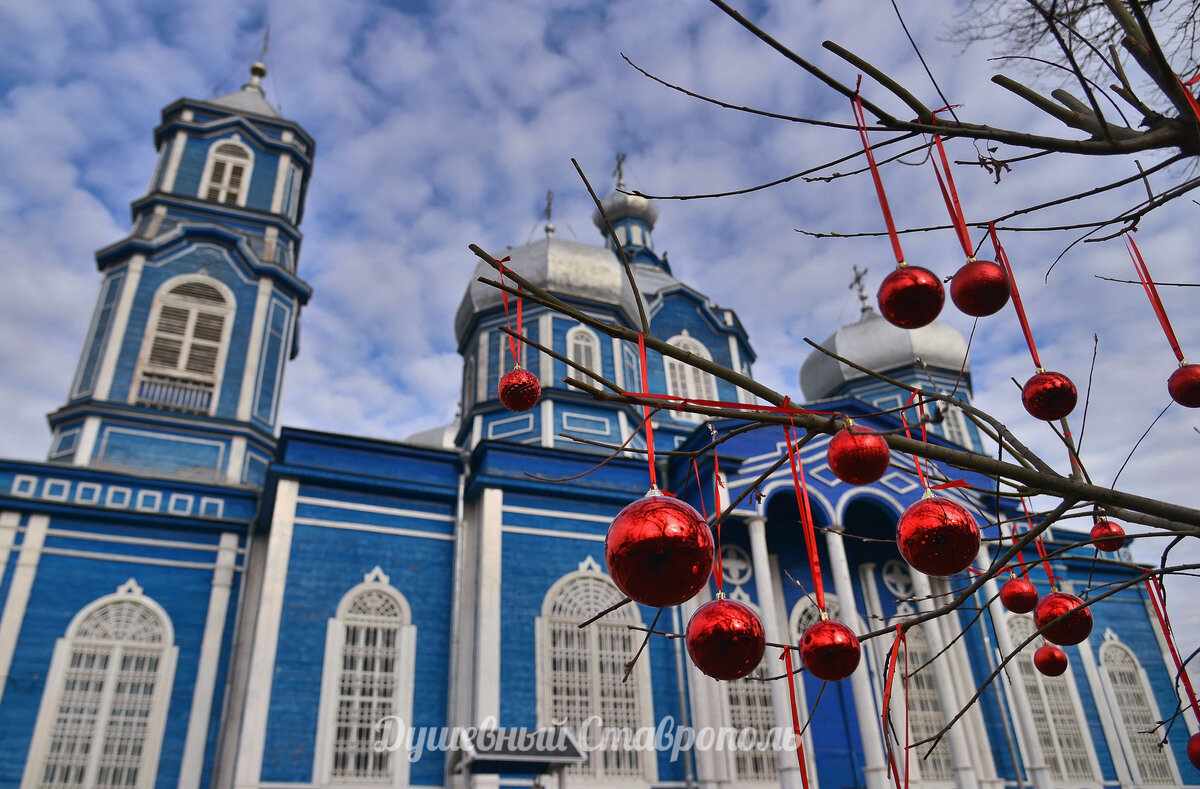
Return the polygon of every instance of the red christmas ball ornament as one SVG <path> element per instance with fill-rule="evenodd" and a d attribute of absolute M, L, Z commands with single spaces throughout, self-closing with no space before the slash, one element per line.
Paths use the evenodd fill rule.
<path fill-rule="evenodd" d="M 1048 644 L 1036 649 L 1033 660 L 1036 668 L 1042 675 L 1054 677 L 1062 675 L 1066 671 L 1068 664 L 1068 658 L 1064 651 L 1056 646 Z"/>
<path fill-rule="evenodd" d="M 856 485 L 866 485 L 881 479 L 888 466 L 890 454 L 888 445 L 884 437 L 876 433 L 868 432 L 852 432 L 848 427 L 837 432 L 828 444 L 827 457 L 830 468 L 836 477 L 845 482 Z"/>
<path fill-rule="evenodd" d="M 1200 770 L 1200 732 L 1191 736 L 1187 744 L 1187 756 L 1192 765 L 1198 770 Z"/>
<path fill-rule="evenodd" d="M 1003 308 L 1010 298 L 1010 286 L 1006 275 L 1002 267 L 992 261 L 970 260 L 959 269 L 951 279 L 950 288 L 951 299 L 957 308 L 965 314 L 976 317 L 990 316 Z"/>
<path fill-rule="evenodd" d="M 697 511 L 685 502 L 665 495 L 653 488 L 646 496 L 626 506 L 614 519 L 608 530 L 605 541 L 605 559 L 609 572 L 618 588 L 636 602 L 658 608 L 680 604 L 693 597 L 705 583 L 711 571 L 714 559 L 714 539 L 708 524 Z"/>
<path fill-rule="evenodd" d="M 897 527 L 897 545 L 902 556 L 913 568 L 927 575 L 943 577 L 954 575 L 966 569 L 975 560 L 981 541 L 980 533 L 974 518 L 966 508 L 949 499 L 931 496 L 922 499 L 907 508 L 900 518 Z"/>
<path fill-rule="evenodd" d="M 945 297 L 943 286 L 937 276 L 927 269 L 918 266 L 904 265 L 895 269 L 886 276 L 880 286 L 877 296 L 881 314 L 889 322 L 896 326 L 907 329 L 919 328 L 932 322 L 941 311 Z"/>
<path fill-rule="evenodd" d="M 719 598 L 701 606 L 692 616 L 687 626 L 686 641 L 688 653 L 695 665 L 705 674 L 719 680 L 734 680 L 748 675 L 759 665 L 765 650 L 765 631 L 759 618 L 748 606 L 733 600 Z"/>
<path fill-rule="evenodd" d="M 1193 408 L 1200 408 L 1200 365 L 1194 364 L 1187 364 L 1179 367 L 1172 373 L 1168 380 L 1168 392 L 1173 400 L 1184 407 Z"/>
<path fill-rule="evenodd" d="M 1037 605 L 1039 596 L 1035 586 L 1027 577 L 1013 577 L 1004 583 L 1000 590 L 1000 602 L 1008 611 L 1018 614 L 1030 613 Z"/>
<path fill-rule="evenodd" d="M 1124 546 L 1126 539 L 1126 533 L 1120 525 L 1114 522 L 1106 520 L 1098 520 L 1090 531 L 1090 539 L 1094 541 L 1097 549 L 1106 552 L 1116 552 Z"/>
<path fill-rule="evenodd" d="M 861 649 L 858 639 L 851 629 L 843 623 L 832 620 L 820 620 L 809 626 L 802 635 L 799 644 L 800 658 L 807 672 L 818 679 L 829 681 L 839 681 L 850 676 L 859 664 L 861 656 Z"/>
<path fill-rule="evenodd" d="M 1093 620 L 1090 609 L 1083 607 L 1083 600 L 1073 595 L 1061 592 L 1054 592 L 1043 597 L 1038 604 L 1034 613 L 1035 625 L 1039 629 L 1053 621 L 1042 633 L 1043 637 L 1051 643 L 1066 646 L 1079 644 L 1085 640 L 1092 630 Z"/>
<path fill-rule="evenodd" d="M 1056 372 L 1040 371 L 1030 378 L 1025 384 L 1022 390 L 1022 402 L 1027 412 L 1035 418 L 1047 421 L 1053 421 L 1066 417 L 1074 409 L 1078 397 L 1076 387 L 1066 375 Z"/>
<path fill-rule="evenodd" d="M 516 367 L 501 376 L 498 386 L 498 396 L 501 403 L 509 410 L 515 412 L 521 412 L 528 411 L 536 405 L 540 397 L 541 389 L 539 380 L 532 372 L 520 367 Z"/>

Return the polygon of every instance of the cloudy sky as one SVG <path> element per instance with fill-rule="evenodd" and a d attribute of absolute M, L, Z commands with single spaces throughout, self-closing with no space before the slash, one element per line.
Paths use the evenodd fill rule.
<path fill-rule="evenodd" d="M 717 109 L 652 83 L 623 62 L 620 52 L 664 79 L 736 104 L 848 122 L 849 106 L 702 0 L 444 0 L 440 2 L 182 1 L 0 0 L 0 356 L 1 456 L 43 459 L 50 439 L 43 416 L 62 403 L 97 293 L 93 253 L 129 231 L 128 203 L 144 193 L 156 157 L 150 138 L 161 108 L 181 96 L 203 98 L 237 89 L 270 24 L 268 98 L 319 141 L 299 270 L 316 291 L 305 314 L 302 356 L 290 368 L 282 422 L 291 425 L 397 439 L 454 417 L 460 366 L 451 321 L 474 264 L 468 242 L 496 251 L 540 235 L 544 194 L 553 189 L 559 236 L 598 243 L 589 200 L 569 161 L 575 156 L 598 187 L 607 192 L 615 151 L 627 152 L 629 185 L 653 194 L 681 194 L 739 188 L 803 169 L 858 147 L 854 135 Z M 796 230 L 875 231 L 883 226 L 867 178 L 825 184 L 797 182 L 741 198 L 662 202 L 655 244 L 669 253 L 676 275 L 738 311 L 760 356 L 755 372 L 767 384 L 801 399 L 796 381 L 807 337 L 820 341 L 858 312 L 849 284 L 852 264 L 869 268 L 872 291 L 892 264 L 886 239 L 809 239 Z M 1048 265 L 1075 237 L 1069 233 L 1008 233 L 1005 240 L 1025 295 L 1044 363 L 1085 385 L 1096 336 L 1097 362 L 1082 449 L 1093 479 L 1109 485 L 1138 438 L 1168 401 L 1164 384 L 1175 362 L 1140 288 L 1097 279 L 1133 275 L 1121 242 L 1076 245 L 1046 279 Z M 856 73 L 819 46 L 828 37 L 870 58 L 936 107 L 937 100 L 888 4 L 873 0 L 763 3 L 742 7 L 780 39 L 848 82 Z M 963 119 L 1054 134 L 1072 134 L 991 85 L 990 49 L 946 43 L 946 0 L 901 0 L 900 8 L 947 96 Z M 1016 165 L 998 185 L 976 166 L 956 170 L 968 219 L 977 220 L 1135 172 L 1135 163 L 1064 156 Z M 1024 381 L 1033 371 L 1011 308 L 979 323 L 973 346 L 974 397 L 1062 469 L 1066 463 L 1048 428 L 1023 414 L 1012 378 Z M 1149 434 L 1120 478 L 1120 487 L 1196 507 L 1200 413 L 1173 406 Z M 1162 281 L 1194 280 L 1199 207 L 1186 197 L 1150 216 L 1137 236 L 1154 275 Z M 899 224 L 918 227 L 946 221 L 930 167 L 912 157 L 883 171 Z M 963 260 L 951 232 L 905 236 L 907 258 L 949 276 Z M 1013 225 L 1055 224 L 1115 214 L 1145 195 L 1139 185 Z M 1166 288 L 1163 295 L 1185 350 L 1200 358 L 1200 317 L 1193 290 Z M 953 141 L 951 157 L 974 160 L 983 147 Z M 1189 174 L 1177 167 L 1152 180 L 1159 190 Z M 969 333 L 972 323 L 949 309 L 945 318 Z M 870 84 L 866 94 L 905 114 Z M 1172 556 L 1200 560 L 1197 548 L 1179 548 Z M 1155 543 L 1145 540 L 1138 556 L 1152 561 Z"/>

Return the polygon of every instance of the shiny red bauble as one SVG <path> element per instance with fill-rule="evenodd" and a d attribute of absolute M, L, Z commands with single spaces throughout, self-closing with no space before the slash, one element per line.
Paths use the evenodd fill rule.
<path fill-rule="evenodd" d="M 719 680 L 733 680 L 749 675 L 761 662 L 765 649 L 765 631 L 759 618 L 748 606 L 733 600 L 721 598 L 704 604 L 692 616 L 687 626 L 686 639 L 687 651 L 693 662 L 704 674 Z"/>
<path fill-rule="evenodd" d="M 880 312 L 886 320 L 896 326 L 907 329 L 920 328 L 932 322 L 941 311 L 945 296 L 943 287 L 937 276 L 923 267 L 905 265 L 895 269 L 884 278 L 877 295 Z"/>
<path fill-rule="evenodd" d="M 1002 267 L 991 261 L 970 260 L 958 270 L 951 280 L 950 287 L 951 298 L 956 307 L 965 314 L 976 317 L 984 317 L 994 314 L 1004 307 L 1010 297 L 1010 288 L 1008 279 Z"/>
<path fill-rule="evenodd" d="M 920 500 L 906 509 L 899 519 L 896 539 L 901 555 L 915 569 L 927 575 L 943 577 L 954 575 L 966 569 L 976 558 L 981 540 L 980 533 L 975 519 L 965 507 L 949 499 L 933 496 Z"/>
<path fill-rule="evenodd" d="M 1059 647 L 1047 644 L 1037 649 L 1034 655 L 1033 661 L 1036 668 L 1042 675 L 1054 677 L 1062 675 L 1066 671 L 1068 664 L 1068 657 Z"/>
<path fill-rule="evenodd" d="M 541 387 L 538 378 L 531 372 L 523 368 L 517 367 L 502 375 L 498 387 L 498 396 L 501 403 L 510 411 L 519 412 L 528 411 L 536 405 L 540 397 Z"/>
<path fill-rule="evenodd" d="M 1038 604 L 1034 613 L 1035 625 L 1039 629 L 1053 621 L 1041 634 L 1049 642 L 1063 646 L 1075 645 L 1084 641 L 1092 630 L 1093 621 L 1090 609 L 1082 607 L 1084 602 L 1070 593 L 1054 592 L 1043 597 Z"/>
<path fill-rule="evenodd" d="M 1020 577 L 1013 577 L 1004 583 L 1000 590 L 1000 602 L 1008 611 L 1018 614 L 1030 613 L 1037 605 L 1039 596 L 1035 586 L 1028 578 Z"/>
<path fill-rule="evenodd" d="M 1187 756 L 1193 767 L 1200 771 L 1200 732 L 1191 736 L 1187 744 Z"/>
<path fill-rule="evenodd" d="M 1126 539 L 1126 534 L 1123 528 L 1117 523 L 1106 520 L 1098 520 L 1090 531 L 1090 539 L 1094 541 L 1095 547 L 1101 551 L 1108 552 L 1116 552 L 1124 546 Z"/>
<path fill-rule="evenodd" d="M 685 502 L 664 495 L 655 489 L 642 498 L 626 506 L 611 523 L 605 539 L 605 559 L 609 572 L 618 588 L 634 601 L 658 608 L 680 604 L 693 597 L 705 583 L 711 571 L 714 559 L 714 539 L 708 524 L 697 511 Z"/>
<path fill-rule="evenodd" d="M 1178 367 L 1168 379 L 1168 392 L 1173 400 L 1184 407 L 1193 408 L 1200 408 L 1200 365 L 1194 364 L 1189 364 Z"/>
<path fill-rule="evenodd" d="M 835 434 L 828 444 L 827 459 L 831 470 L 838 479 L 854 485 L 867 485 L 880 479 L 888 467 L 890 452 L 885 438 L 877 433 L 867 432 L 853 432 L 846 427 Z"/>
<path fill-rule="evenodd" d="M 1048 421 L 1053 421 L 1064 418 L 1071 413 L 1077 402 L 1077 390 L 1071 379 L 1062 373 L 1041 371 L 1037 373 L 1026 382 L 1022 390 L 1022 402 L 1027 412 L 1035 418 Z"/>
<path fill-rule="evenodd" d="M 832 620 L 820 620 L 809 626 L 802 635 L 799 644 L 800 658 L 807 672 L 818 679 L 829 681 L 839 681 L 850 676 L 859 664 L 861 656 L 861 647 L 857 638 L 853 631 L 843 623 Z"/>

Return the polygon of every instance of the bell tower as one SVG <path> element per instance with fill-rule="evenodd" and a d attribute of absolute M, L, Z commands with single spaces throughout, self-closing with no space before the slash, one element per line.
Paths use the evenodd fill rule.
<path fill-rule="evenodd" d="M 261 484 L 275 444 L 275 430 L 286 362 L 298 351 L 298 317 L 312 290 L 297 274 L 301 221 L 314 148 L 313 139 L 296 123 L 281 117 L 266 99 L 262 83 L 267 68 L 258 61 L 251 66 L 249 80 L 237 91 L 207 100 L 181 99 L 165 108 L 153 138 L 159 155 L 147 194 L 132 203 L 131 234 L 95 254 L 101 277 L 99 297 L 65 405 L 48 417 L 54 435 L 48 460 L 138 474 L 247 485 Z"/>

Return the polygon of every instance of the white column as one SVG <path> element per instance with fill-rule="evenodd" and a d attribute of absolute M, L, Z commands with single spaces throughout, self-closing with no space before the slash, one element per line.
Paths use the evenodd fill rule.
<path fill-rule="evenodd" d="M 289 563 L 299 485 L 298 480 L 282 479 L 277 484 L 274 510 L 272 516 L 247 685 L 248 691 L 243 713 L 239 746 L 236 761 L 234 785 L 238 789 L 257 789 L 260 780 L 270 699 L 275 670 L 275 662 L 281 616 Z"/>
<path fill-rule="evenodd" d="M 961 789 L 978 789 L 978 781 L 972 762 L 972 757 L 961 726 L 955 724 L 946 735 L 949 740 L 956 785 Z M 960 704 L 953 682 L 943 667 L 931 668 L 936 688 L 940 699 L 944 718 L 947 723 L 959 708 Z M 936 607 L 930 597 L 931 591 L 927 576 L 914 570 L 911 575 L 919 609 L 924 613 Z M 939 654 L 946 647 L 947 641 L 942 632 L 940 620 L 934 619 L 921 624 L 930 648 L 931 655 Z"/>
<path fill-rule="evenodd" d="M 1006 674 L 1014 675 L 1014 681 L 1006 682 L 1005 686 L 1012 695 L 1010 707 L 1013 713 L 1028 780 L 1034 789 L 1052 789 L 1052 777 L 1042 750 L 1038 733 L 1032 716 L 1030 703 L 1024 683 L 1019 673 L 1020 669 L 1014 661 L 1009 663 L 1005 670 Z M 997 646 L 1002 656 L 1013 655 L 1013 644 L 1007 625 L 1007 613 L 999 602 L 999 588 L 994 578 L 989 578 L 984 585 L 984 593 L 989 601 L 989 613 L 994 623 Z M 980 550 L 976 563 L 981 570 L 987 569 L 991 561 L 988 549 L 985 544 Z M 1002 681 L 998 676 L 995 681 Z"/>
<path fill-rule="evenodd" d="M 714 707 L 715 700 L 713 690 L 717 682 L 700 671 L 689 658 L 687 662 L 689 697 L 691 713 L 691 726 L 698 731 L 705 727 L 719 727 L 727 724 L 719 719 L 718 711 Z M 713 789 L 726 780 L 728 774 L 718 769 L 715 749 L 692 749 L 695 764 L 697 783 L 701 789 Z M 680 610 L 684 628 L 698 608 L 711 599 L 707 584 L 697 596 L 681 604 Z"/>
<path fill-rule="evenodd" d="M 206 621 L 201 643 L 195 684 L 180 771 L 178 789 L 194 789 L 200 785 L 208 730 L 215 691 L 217 669 L 219 664 L 237 553 L 237 534 L 226 532 L 221 535 L 218 548 Z"/>
<path fill-rule="evenodd" d="M 1089 638 L 1077 645 L 1080 661 L 1089 685 L 1114 767 L 1119 781 L 1124 785 L 1132 785 L 1134 779 L 1127 763 L 1129 755 L 1124 746 L 1108 702 L 1112 699 L 1101 680 L 1093 650 Z"/>
<path fill-rule="evenodd" d="M 503 491 L 496 488 L 485 488 L 481 497 L 478 537 L 477 593 L 475 619 L 475 718 L 470 725 L 479 726 L 488 718 L 492 718 L 498 726 L 500 709 L 501 577 L 501 556 Z M 498 786 L 498 777 L 494 775 L 474 775 L 472 785 L 478 789 Z"/>
<path fill-rule="evenodd" d="M 868 789 L 887 789 L 887 769 L 879 730 L 876 725 L 879 718 L 874 702 L 866 663 L 864 659 L 850 677 L 855 707 L 865 760 L 864 772 Z M 834 526 L 825 531 L 826 543 L 836 592 L 840 606 L 842 620 L 853 628 L 859 620 L 848 560 L 842 534 L 843 526 Z"/>
<path fill-rule="evenodd" d="M 240 421 L 250 421 L 256 385 L 260 382 L 260 359 L 263 341 L 266 331 L 267 312 L 273 290 L 273 281 L 265 276 L 258 285 L 242 376 L 235 417 Z M 289 349 L 283 348 L 280 353 L 287 353 Z"/>
<path fill-rule="evenodd" d="M 6 687 L 13 658 L 40 558 L 49 522 L 48 515 L 30 515 L 11 580 L 0 621 L 0 699 Z"/>
<path fill-rule="evenodd" d="M 780 627 L 780 618 L 776 606 L 765 533 L 765 519 L 761 517 L 749 518 L 748 525 L 756 593 L 767 640 L 776 643 L 791 643 L 785 628 Z M 786 680 L 778 680 L 770 683 L 775 721 L 776 726 L 786 730 L 792 727 L 791 702 L 788 697 L 788 684 Z M 797 789 L 801 786 L 800 775 L 795 753 L 790 751 L 779 751 L 779 772 L 782 789 Z M 768 669 L 769 676 L 783 673 L 774 667 L 784 663 L 775 659 L 774 648 L 768 648 L 764 660 L 773 661 Z M 802 683 L 802 677 L 797 676 L 796 683 Z M 797 661 L 794 655 L 793 664 L 794 668 Z"/>
<path fill-rule="evenodd" d="M 138 292 L 145 259 L 143 255 L 138 254 L 131 257 L 127 265 L 120 296 L 114 310 L 108 336 L 99 368 L 96 373 L 94 394 L 95 400 L 105 400 L 109 399 L 119 357 L 128 327 L 133 304 Z"/>

